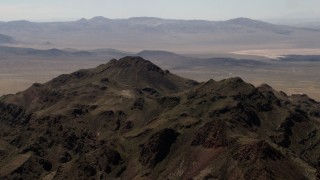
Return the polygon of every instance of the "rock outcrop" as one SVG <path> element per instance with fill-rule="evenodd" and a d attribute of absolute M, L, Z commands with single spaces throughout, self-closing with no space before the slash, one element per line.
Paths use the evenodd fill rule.
<path fill-rule="evenodd" d="M 0 179 L 115 179 L 315 179 L 319 179 L 320 141 L 320 104 L 304 95 L 289 96 L 281 92 L 277 92 L 267 85 L 255 87 L 239 78 L 232 78 L 219 81 L 210 80 L 204 83 L 200 83 L 174 75 L 139 57 L 125 57 L 91 69 L 82 70 L 66 75 L 62 75 L 44 84 L 35 84 L 25 91 L 12 95 L 0 97 Z"/>

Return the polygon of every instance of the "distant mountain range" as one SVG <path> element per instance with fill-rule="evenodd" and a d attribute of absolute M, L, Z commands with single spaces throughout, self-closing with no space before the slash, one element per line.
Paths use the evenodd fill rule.
<path fill-rule="evenodd" d="M 102 17 L 95 17 L 91 19 L 81 19 L 76 21 L 64 22 L 51 22 L 43 23 L 39 22 L 19 21 L 4 22 L 0 23 L 0 31 L 6 31 L 10 30 L 15 31 L 26 31 L 24 32 L 33 31 L 50 31 L 54 32 L 67 31 L 80 31 L 91 30 L 111 32 L 126 32 L 131 31 L 155 33 L 201 33 L 226 32 L 247 32 L 251 33 L 260 30 L 268 32 L 272 32 L 278 34 L 289 34 L 302 28 L 297 28 L 286 26 L 276 25 L 261 21 L 244 18 L 240 18 L 223 21 L 188 20 L 173 20 L 148 17 L 137 17 L 126 19 L 110 19 Z"/>
<path fill-rule="evenodd" d="M 73 58 L 90 59 L 94 57 L 100 58 L 100 62 L 101 61 L 106 58 L 116 58 L 133 55 L 142 57 L 148 59 L 152 59 L 152 62 L 156 64 L 173 68 L 183 68 L 183 66 L 187 67 L 196 66 L 250 66 L 268 65 L 268 63 L 254 60 L 246 59 L 237 59 L 225 57 L 201 58 L 192 57 L 167 51 L 148 50 L 144 50 L 140 52 L 136 53 L 122 51 L 114 49 L 101 49 L 87 50 L 65 49 L 43 49 L 45 50 L 30 48 L 22 48 L 14 47 L 0 46 L 0 56 L 8 58 L 16 58 L 25 57 L 37 59 L 42 58 Z"/>
<path fill-rule="evenodd" d="M 107 47 L 112 48 L 128 50 L 156 49 L 161 50 L 169 50 L 179 52 L 186 52 L 195 51 L 208 52 L 216 50 L 235 50 L 253 48 L 276 48 L 283 47 L 288 48 L 292 47 L 301 48 L 320 47 L 319 39 L 320 35 L 320 30 L 308 28 L 299 28 L 287 26 L 270 24 L 265 22 L 246 18 L 240 18 L 224 21 L 184 20 L 174 20 L 146 17 L 138 17 L 126 19 L 110 19 L 102 17 L 95 17 L 91 19 L 81 19 L 76 21 L 62 22 L 36 22 L 22 21 L 0 22 L 0 33 L 12 36 L 21 41 L 31 45 L 54 47 L 101 48 Z"/>
<path fill-rule="evenodd" d="M 13 37 L 1 34 L 0 35 L 0 44 L 14 44 L 18 42 L 13 38 Z"/>
<path fill-rule="evenodd" d="M 272 21 L 272 20 L 268 20 L 268 22 L 270 21 L 273 23 L 278 24 L 284 24 L 290 26 L 297 27 L 302 28 L 300 27 L 316 29 L 320 29 L 320 18 L 308 18 L 306 19 L 290 19 L 276 20 Z"/>

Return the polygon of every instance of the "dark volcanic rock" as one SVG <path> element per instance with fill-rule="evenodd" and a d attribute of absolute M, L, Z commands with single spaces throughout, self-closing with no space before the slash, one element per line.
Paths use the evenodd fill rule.
<path fill-rule="evenodd" d="M 161 105 L 167 108 L 172 108 L 176 106 L 180 103 L 180 98 L 178 97 L 165 97 L 161 98 L 158 100 Z"/>
<path fill-rule="evenodd" d="M 52 167 L 52 166 L 51 162 L 47 160 L 41 159 L 39 162 L 42 166 L 44 170 L 49 171 L 51 171 Z"/>
<path fill-rule="evenodd" d="M 164 159 L 166 158 L 166 157 L 169 153 L 172 145 L 176 140 L 176 139 L 179 134 L 172 129 L 164 129 L 157 133 L 152 135 L 145 144 L 141 145 L 141 148 L 139 160 L 142 165 L 150 167 L 154 167 L 155 166 Z"/>
<path fill-rule="evenodd" d="M 64 152 L 64 153 L 60 159 L 59 160 L 60 163 L 64 163 L 69 162 L 72 158 L 72 157 L 68 152 Z"/>
<path fill-rule="evenodd" d="M 132 109 L 137 109 L 142 110 L 144 106 L 145 101 L 144 100 L 143 98 L 138 98 L 134 103 Z"/>
<path fill-rule="evenodd" d="M 13 104 L 7 104 L 0 102 L 0 111 L 1 117 L 0 121 L 4 121 L 4 123 L 11 123 L 11 124 L 17 121 L 22 117 L 25 115 L 24 109 L 23 108 Z"/>
<path fill-rule="evenodd" d="M 228 143 L 226 137 L 225 130 L 224 126 L 222 122 L 214 121 L 215 122 L 210 122 L 205 124 L 204 126 L 199 129 L 195 135 L 195 137 L 192 142 L 191 145 L 196 146 L 200 146 L 200 145 L 206 148 L 213 148 L 224 147 L 228 145 Z"/>
<path fill-rule="evenodd" d="M 35 84 L 25 91 L 16 94 L 0 97 L 0 179 L 205 179 L 315 179 L 319 178 L 320 146 L 319 103 L 305 96 L 298 95 L 290 96 L 276 91 L 269 86 L 263 85 L 257 88 L 239 78 L 232 78 L 219 81 L 210 80 L 201 84 L 175 75 L 139 57 L 126 57 L 119 60 L 113 60 L 96 68 L 78 71 L 68 75 L 62 75 L 44 84 Z"/>
<path fill-rule="evenodd" d="M 254 142 L 247 144 L 237 146 L 234 148 L 234 152 L 232 156 L 235 159 L 240 161 L 241 162 L 248 161 L 267 160 L 278 160 L 285 157 L 279 152 L 279 151 L 272 147 L 267 143 L 264 141 L 257 141 L 259 142 Z"/>
<path fill-rule="evenodd" d="M 145 60 L 142 58 L 138 56 L 134 57 L 130 56 L 122 58 L 118 61 L 113 61 L 113 65 L 119 67 L 125 67 L 138 66 L 139 69 L 143 69 L 147 71 L 152 71 L 157 72 L 161 74 L 165 74 L 163 70 L 159 67 L 149 61 Z"/>

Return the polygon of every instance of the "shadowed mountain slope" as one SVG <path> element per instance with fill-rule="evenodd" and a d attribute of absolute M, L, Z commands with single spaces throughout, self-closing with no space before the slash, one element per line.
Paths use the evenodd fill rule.
<path fill-rule="evenodd" d="M 114 60 L 92 69 L 80 70 L 71 74 L 60 76 L 44 84 L 36 84 L 21 93 L 0 97 L 0 155 L 2 160 L 0 164 L 0 178 L 15 178 L 36 179 L 40 178 L 53 179 L 117 179 L 287 179 L 319 179 L 319 164 L 320 136 L 319 132 L 320 104 L 304 95 L 287 96 L 284 92 L 277 92 L 267 85 L 255 87 L 239 78 L 232 78 L 219 81 L 210 80 L 201 84 L 175 75 L 139 57 L 126 57 L 119 60 Z"/>
<path fill-rule="evenodd" d="M 13 38 L 13 37 L 1 34 L 0 35 L 0 44 L 14 44 L 18 42 Z"/>

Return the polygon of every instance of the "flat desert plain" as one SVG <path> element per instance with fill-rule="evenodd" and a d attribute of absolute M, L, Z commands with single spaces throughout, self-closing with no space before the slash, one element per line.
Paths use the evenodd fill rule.
<path fill-rule="evenodd" d="M 246 81 L 257 86 L 265 83 L 277 90 L 283 91 L 289 94 L 306 94 L 312 98 L 320 101 L 320 79 L 319 75 L 320 63 L 319 49 L 289 49 L 285 50 L 257 50 L 234 52 L 230 54 L 220 55 L 218 56 L 229 56 L 233 58 L 237 58 L 235 62 L 229 62 L 223 63 L 220 58 L 219 62 L 214 58 L 206 58 L 204 63 L 197 64 L 185 63 L 190 61 L 199 62 L 204 58 L 196 58 L 195 55 L 189 57 L 180 55 L 168 56 L 167 54 L 151 53 L 142 56 L 158 65 L 162 68 L 170 70 L 173 73 L 185 77 L 199 81 L 206 81 L 210 79 L 219 80 L 231 77 L 240 77 Z M 79 69 L 91 68 L 107 62 L 113 58 L 119 58 L 125 56 L 125 54 L 96 55 L 82 56 L 65 56 L 55 55 L 51 56 L 25 55 L 24 56 L 4 55 L 0 55 L 0 95 L 15 93 L 24 90 L 36 82 L 43 83 L 61 74 L 70 73 Z M 302 54 L 298 58 L 289 56 L 283 59 L 280 58 L 292 54 Z M 248 63 L 248 61 L 253 61 L 256 63 Z M 311 61 L 309 55 L 313 55 Z M 250 60 L 244 59 L 245 58 L 250 58 Z"/>

